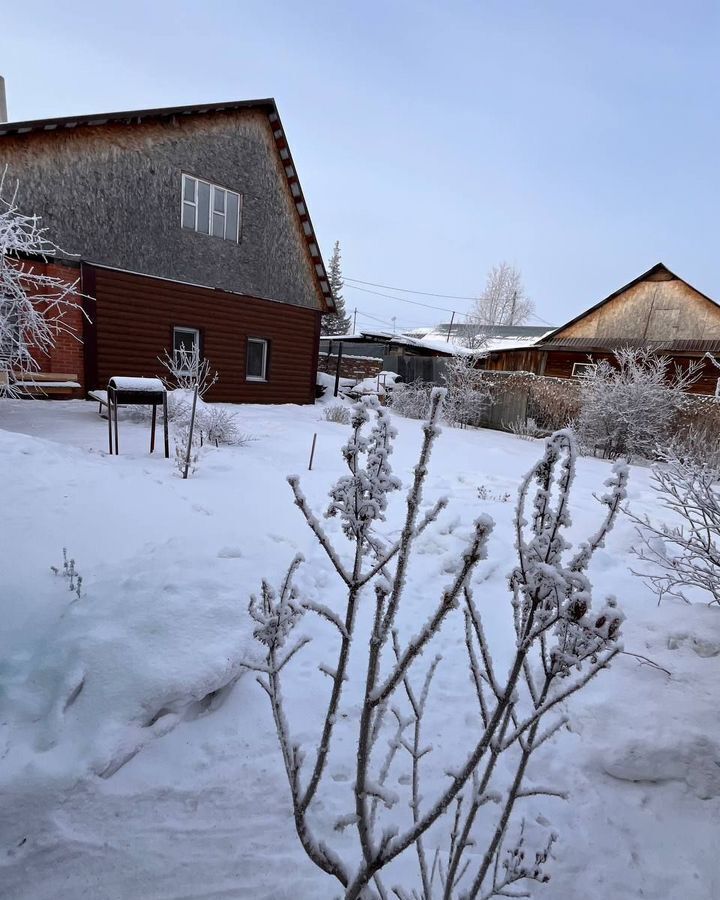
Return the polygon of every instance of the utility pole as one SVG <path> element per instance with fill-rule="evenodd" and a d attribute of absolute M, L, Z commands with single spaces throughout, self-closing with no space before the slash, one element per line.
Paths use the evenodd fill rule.
<path fill-rule="evenodd" d="M 452 328 L 454 320 L 455 313 L 453 310 L 452 313 L 447 335 L 446 342 L 449 342 Z"/>
<path fill-rule="evenodd" d="M 356 335 L 356 327 L 357 311 L 357 307 L 355 307 L 353 313 L 353 326 L 352 333 Z"/>
<path fill-rule="evenodd" d="M 396 331 L 396 316 L 392 316 L 391 319 L 393 327 L 393 335 L 395 335 Z"/>

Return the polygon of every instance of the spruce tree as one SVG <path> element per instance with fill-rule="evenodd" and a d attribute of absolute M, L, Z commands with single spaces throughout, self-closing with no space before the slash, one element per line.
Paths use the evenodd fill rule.
<path fill-rule="evenodd" d="M 344 282 L 342 276 L 340 243 L 336 240 L 330 261 L 329 270 L 329 281 L 336 308 L 335 312 L 322 315 L 321 331 L 322 335 L 340 335 L 350 333 L 351 319 L 346 313 L 343 295 Z"/>

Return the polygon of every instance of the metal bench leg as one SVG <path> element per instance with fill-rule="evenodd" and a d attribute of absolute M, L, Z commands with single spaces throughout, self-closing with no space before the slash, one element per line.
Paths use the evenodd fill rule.
<path fill-rule="evenodd" d="M 117 395 L 114 399 L 113 408 L 114 406 L 114 423 L 115 445 L 115 455 L 119 455 L 119 449 L 118 426 L 118 408 Z"/>
<path fill-rule="evenodd" d="M 167 395 L 163 395 L 163 417 L 164 439 L 164 447 L 165 459 L 169 458 L 169 441 L 168 418 Z"/>
<path fill-rule="evenodd" d="M 153 403 L 152 408 L 151 435 L 150 446 L 150 451 L 151 455 L 154 452 L 155 440 L 156 418 L 157 412 L 157 405 Z"/>

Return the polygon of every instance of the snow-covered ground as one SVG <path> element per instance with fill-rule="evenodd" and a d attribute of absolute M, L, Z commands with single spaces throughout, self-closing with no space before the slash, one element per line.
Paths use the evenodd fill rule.
<path fill-rule="evenodd" d="M 342 597 L 336 577 L 294 505 L 284 475 L 297 472 L 313 509 L 324 512 L 329 486 L 344 469 L 339 452 L 348 428 L 323 420 L 321 407 L 237 407 L 241 430 L 256 438 L 244 447 L 208 449 L 190 480 L 178 479 L 172 460 L 147 454 L 148 424 L 122 420 L 119 458 L 106 456 L 106 428 L 93 403 L 3 402 L 0 408 L 0 451 L 4 521 L 0 566 L 0 897 L 24 900 L 232 898 L 316 900 L 337 896 L 336 885 L 307 860 L 294 832 L 288 793 L 266 695 L 239 664 L 256 654 L 246 604 L 264 575 L 277 582 L 296 551 L 307 557 L 297 579 L 303 594 L 331 605 Z M 717 838 L 720 826 L 720 610 L 666 600 L 660 607 L 643 583 L 628 572 L 634 527 L 623 517 L 590 569 L 598 598 L 614 592 L 626 613 L 625 648 L 653 659 L 672 675 L 623 655 L 570 704 L 571 725 L 541 752 L 542 782 L 570 792 L 570 801 L 542 798 L 525 801 L 527 818 L 550 825 L 559 835 L 548 887 L 534 886 L 534 896 L 560 900 L 709 900 L 720 896 Z M 513 564 L 511 524 L 516 485 L 541 452 L 541 444 L 494 432 L 445 429 L 435 448 L 425 501 L 449 495 L 450 507 L 420 541 L 399 625 L 409 634 L 425 620 L 479 511 L 496 519 L 487 560 L 477 567 L 477 598 L 501 660 L 512 635 L 505 577 Z M 443 661 L 433 689 L 439 703 L 427 729 L 436 753 L 450 767 L 459 754 L 458 736 L 471 722 L 464 648 L 457 629 L 442 636 Z M 317 661 L 331 662 L 332 630 L 321 622 L 302 622 L 314 644 L 292 662 L 284 684 L 294 731 L 303 739 L 313 734 L 330 681 L 317 670 Z M 330 765 L 331 786 L 314 804 L 313 817 L 322 824 L 345 812 L 354 766 L 352 749 L 342 738 Z M 609 473 L 606 462 L 583 458 L 574 487 L 573 513 L 578 536 L 585 536 L 600 517 L 593 495 Z M 395 418 L 399 433 L 391 463 L 407 486 L 420 442 L 420 422 Z M 658 512 L 646 469 L 632 466 L 628 501 L 637 513 Z M 65 546 L 83 579 L 79 599 L 50 567 L 61 566 Z M 351 670 L 341 714 L 352 721 L 361 689 Z M 397 494 L 386 525 L 388 534 L 398 525 L 403 499 Z M 318 435 L 313 472 L 307 466 L 313 433 Z M 339 538 L 339 524 L 329 519 L 326 527 Z"/>

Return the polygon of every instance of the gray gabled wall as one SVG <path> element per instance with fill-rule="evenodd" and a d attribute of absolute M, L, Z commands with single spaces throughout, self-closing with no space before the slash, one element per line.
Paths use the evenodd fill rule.
<path fill-rule="evenodd" d="M 297 305 L 321 308 L 305 243 L 265 112 L 248 109 L 128 124 L 89 126 L 0 138 L 0 171 L 7 163 L 6 192 L 18 180 L 18 205 L 23 212 L 39 214 L 53 241 L 83 259 L 123 269 L 286 301 Z M 181 174 L 185 172 L 215 183 L 243 195 L 242 237 L 239 244 L 181 229 Z"/>

